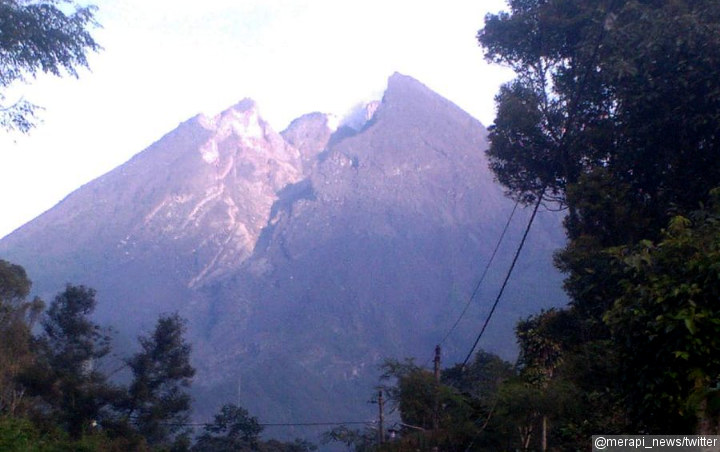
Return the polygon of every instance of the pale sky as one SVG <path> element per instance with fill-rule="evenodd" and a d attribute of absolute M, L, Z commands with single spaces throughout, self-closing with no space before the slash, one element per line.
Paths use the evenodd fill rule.
<path fill-rule="evenodd" d="M 257 102 L 261 115 L 279 132 L 301 114 L 318 111 L 342 116 L 358 103 L 380 98 L 390 75 L 395 71 L 412 76 L 449 99 L 488 126 L 494 120 L 494 97 L 501 83 L 511 79 L 510 71 L 487 64 L 475 38 L 486 13 L 506 9 L 505 0 L 203 0 L 97 0 L 99 28 L 93 34 L 105 50 L 90 56 L 90 71 L 81 70 L 79 79 L 44 77 L 11 90 L 10 100 L 22 97 L 43 107 L 41 124 L 27 135 L 12 135 L 0 130 L 0 238 L 55 205 L 76 188 L 117 167 L 176 127 L 179 123 L 200 113 L 214 115 L 248 96 Z"/>

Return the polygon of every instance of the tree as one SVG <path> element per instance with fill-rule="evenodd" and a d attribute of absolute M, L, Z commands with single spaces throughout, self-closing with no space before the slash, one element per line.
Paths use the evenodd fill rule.
<path fill-rule="evenodd" d="M 588 418 L 595 406 L 579 396 L 578 376 L 567 371 L 566 361 L 580 352 L 576 349 L 579 322 L 573 310 L 550 309 L 521 321 L 516 325 L 516 335 L 520 350 L 518 361 L 518 383 L 535 393 L 530 399 L 527 411 L 534 414 L 535 425 L 529 424 L 528 435 L 522 442 L 529 441 L 532 430 L 536 428 L 538 434 L 541 450 L 548 450 L 550 442 L 554 446 L 562 445 L 563 448 L 582 447 L 572 443 L 573 437 L 567 434 L 573 425 L 589 425 Z M 506 401 L 512 405 L 512 391 L 505 391 Z M 562 425 L 564 434 L 558 434 L 559 430 L 553 425 Z M 521 399 L 528 396 L 516 388 L 515 393 L 521 394 Z"/>
<path fill-rule="evenodd" d="M 41 323 L 43 333 L 38 340 L 39 354 L 37 365 L 24 375 L 23 379 L 46 403 L 55 422 L 76 438 L 91 428 L 94 422 L 102 422 L 111 403 L 117 395 L 117 391 L 107 383 L 106 377 L 99 369 L 101 360 L 110 352 L 109 337 L 104 330 L 89 319 L 96 306 L 95 293 L 93 289 L 68 284 L 63 292 L 55 297 Z"/>
<path fill-rule="evenodd" d="M 393 383 L 384 387 L 389 399 L 396 405 L 400 412 L 404 435 L 400 442 L 410 448 L 438 447 L 443 450 L 463 450 L 469 443 L 477 450 L 494 450 L 501 446 L 492 421 L 497 406 L 499 390 L 505 380 L 513 376 L 512 366 L 495 355 L 479 351 L 472 363 L 464 369 L 460 366 L 442 370 L 438 384 L 433 373 L 415 365 L 411 359 L 403 362 L 392 360 L 385 361 L 381 378 Z"/>
<path fill-rule="evenodd" d="M 388 360 L 382 365 L 383 373 L 380 380 L 393 381 L 394 384 L 384 386 L 385 392 L 391 401 L 396 404 L 401 414 L 402 423 L 424 430 L 432 430 L 433 409 L 436 391 L 434 377 L 432 373 L 414 364 L 413 360 L 409 359 L 403 362 L 392 360 Z"/>
<path fill-rule="evenodd" d="M 715 190 L 713 205 L 688 217 L 677 216 L 671 222 L 658 243 L 644 241 L 631 248 L 617 248 L 615 256 L 625 265 L 625 276 L 620 282 L 625 291 L 606 314 L 606 319 L 619 345 L 630 407 L 635 417 L 644 421 L 639 427 L 649 431 L 684 432 L 694 429 L 700 434 L 717 434 L 720 430 L 720 357 L 720 307 L 717 302 L 720 296 L 720 191 Z"/>
<path fill-rule="evenodd" d="M 205 425 L 203 434 L 198 438 L 192 450 L 200 452 L 223 452 L 246 451 L 279 452 L 304 452 L 316 450 L 316 447 L 309 442 L 297 439 L 291 443 L 282 442 L 275 440 L 261 441 L 259 436 L 263 429 L 257 418 L 249 415 L 247 410 L 234 404 L 225 404 L 221 408 L 219 413 L 215 415 L 213 423 Z"/>
<path fill-rule="evenodd" d="M 479 350 L 467 366 L 457 365 L 442 371 L 442 382 L 458 391 L 472 409 L 458 415 L 453 427 L 463 434 L 456 435 L 455 448 L 492 451 L 504 449 L 507 444 L 507 432 L 503 422 L 499 422 L 498 412 L 502 410 L 501 403 L 502 387 L 516 376 L 516 370 L 512 364 L 489 352 Z"/>
<path fill-rule="evenodd" d="M 191 397 L 184 391 L 191 383 L 195 370 L 190 363 L 191 346 L 183 339 L 187 324 L 178 314 L 162 315 L 158 320 L 155 329 L 151 335 L 138 338 L 142 349 L 126 361 L 134 376 L 128 392 L 129 397 L 125 407 L 126 413 L 139 432 L 151 446 L 168 444 L 184 432 L 191 408 Z"/>
<path fill-rule="evenodd" d="M 498 113 L 490 137 L 489 155 L 494 173 L 514 197 L 528 202 L 542 193 L 569 209 L 566 224 L 570 244 L 566 253 L 560 255 L 560 264 L 573 273 L 571 283 L 581 292 L 584 265 L 602 248 L 633 243 L 645 238 L 656 239 L 669 218 L 669 210 L 694 211 L 720 178 L 720 163 L 718 159 L 720 123 L 714 119 L 720 110 L 720 81 L 717 76 L 720 59 L 720 38 L 716 32 L 720 23 L 720 6 L 715 1 L 662 1 L 606 0 L 588 3 L 579 0 L 529 1 L 510 1 L 511 13 L 488 16 L 485 27 L 478 35 L 489 60 L 512 67 L 518 76 L 502 88 L 497 97 Z M 583 300 L 574 297 L 575 303 L 594 302 L 590 299 L 606 297 L 591 291 Z"/>
<path fill-rule="evenodd" d="M 37 297 L 32 302 L 25 301 L 31 288 L 31 283 L 22 267 L 0 259 L 0 415 L 6 414 L 13 415 L 18 414 L 24 397 L 25 389 L 17 380 L 18 376 L 32 363 L 34 356 L 31 345 L 32 334 L 31 330 L 34 323 L 44 308 L 44 303 Z"/>
<path fill-rule="evenodd" d="M 215 415 L 214 422 L 204 427 L 204 433 L 199 437 L 194 449 L 202 451 L 228 452 L 246 450 L 258 450 L 259 436 L 263 429 L 256 417 L 252 416 L 243 408 L 232 404 L 226 404 L 221 409 L 219 413 Z"/>
<path fill-rule="evenodd" d="M 650 277 L 644 270 L 630 278 L 614 251 L 643 249 L 643 243 L 661 243 L 667 239 L 663 232 L 672 216 L 690 217 L 720 180 L 720 122 L 716 120 L 720 112 L 720 4 L 710 0 L 601 0 L 593 3 L 576 0 L 510 0 L 510 12 L 487 16 L 485 28 L 477 35 L 489 60 L 512 67 L 518 76 L 497 94 L 498 114 L 490 135 L 491 145 L 488 153 L 494 172 L 513 197 L 528 203 L 540 197 L 567 209 L 566 228 L 569 244 L 557 254 L 556 265 L 567 274 L 566 288 L 571 298 L 571 310 L 581 333 L 567 364 L 591 366 L 587 353 L 598 353 L 602 343 L 610 360 L 645 353 L 642 337 L 661 347 L 678 347 L 663 337 L 672 335 L 644 313 L 658 301 L 676 299 L 675 289 L 634 278 Z M 674 373 L 670 360 L 654 361 L 643 367 L 640 360 L 618 370 L 618 380 L 652 382 Z M 682 400 L 687 401 L 687 386 L 645 385 L 641 396 L 649 401 L 676 400 L 663 406 L 676 412 Z M 669 421 L 658 408 L 633 411 L 640 425 L 651 431 L 662 431 Z M 668 266 L 652 276 L 682 284 L 679 274 Z M 714 294 L 716 282 L 710 278 L 695 282 L 700 292 Z M 687 337 L 684 347 L 656 349 L 663 354 L 684 353 L 696 337 Z M 590 393 L 601 394 L 604 388 L 577 381 Z M 586 376 L 598 369 L 575 369 Z M 631 391 L 621 395 L 634 401 Z M 686 422 L 682 428 L 686 432 L 693 429 Z"/>
<path fill-rule="evenodd" d="M 307 440 L 297 439 L 291 442 L 283 442 L 271 439 L 262 443 L 261 443 L 258 449 L 261 452 L 308 452 L 317 450 L 317 446 Z"/>
<path fill-rule="evenodd" d="M 31 286 L 31 282 L 28 278 L 26 273 L 23 267 L 8 262 L 4 260 L 0 260 L 0 301 L 4 310 L 10 310 L 13 305 L 26 298 L 29 293 Z"/>
<path fill-rule="evenodd" d="M 366 452 L 376 450 L 377 442 L 377 430 L 367 427 L 362 430 L 358 429 L 352 429 L 345 425 L 341 425 L 323 433 L 321 442 L 322 444 L 337 443 L 343 443 L 347 448 L 347 450 L 353 450 L 357 452 Z"/>
<path fill-rule="evenodd" d="M 667 220 L 667 205 L 693 210 L 714 185 L 708 185 L 720 172 L 720 165 L 714 157 L 718 148 L 717 122 L 712 119 L 720 107 L 720 83 L 716 77 L 720 54 L 716 30 L 720 21 L 720 7 L 715 1 L 659 1 L 607 0 L 589 3 L 576 0 L 510 0 L 511 14 L 489 15 L 479 37 L 489 60 L 510 66 L 517 74 L 516 79 L 503 87 L 497 97 L 498 113 L 491 136 L 490 158 L 497 177 L 517 198 L 533 197 L 544 188 L 570 209 L 570 232 L 578 234 L 587 226 L 600 236 L 599 224 L 585 222 L 583 214 L 567 196 L 570 186 L 582 191 L 582 177 L 599 169 L 625 192 L 616 202 L 631 205 L 651 219 L 658 232 Z M 602 219 L 611 240 L 615 233 L 627 238 L 633 230 L 644 233 L 645 224 L 629 225 L 611 217 Z"/>
<path fill-rule="evenodd" d="M 8 104 L 8 99 L 4 93 L 5 89 L 17 82 L 25 82 L 41 73 L 46 73 L 59 76 L 64 72 L 77 77 L 77 67 L 88 67 L 87 52 L 101 49 L 88 30 L 95 25 L 94 15 L 96 8 L 92 6 L 81 6 L 71 0 L 2 0 L 0 4 L 0 126 L 8 130 L 17 130 L 25 133 L 35 125 L 37 106 L 23 99 Z"/>
<path fill-rule="evenodd" d="M 503 382 L 514 375 L 513 365 L 494 354 L 479 349 L 473 359 L 467 366 L 457 365 L 442 371 L 442 378 L 443 382 L 455 388 L 464 394 L 480 401 L 488 408 L 494 404 L 498 389 Z"/>

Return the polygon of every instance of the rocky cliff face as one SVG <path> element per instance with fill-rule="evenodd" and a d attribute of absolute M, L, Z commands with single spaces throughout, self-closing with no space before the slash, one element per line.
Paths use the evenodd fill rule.
<path fill-rule="evenodd" d="M 47 213 L 0 241 L 0 257 L 25 265 L 39 292 L 49 297 L 68 281 L 98 288 L 100 303 L 98 318 L 121 330 L 120 342 L 151 326 L 158 312 L 178 311 L 189 319 L 198 375 L 195 383 L 197 416 L 205 420 L 222 402 L 239 402 L 266 422 L 300 422 L 373 419 L 373 409 L 367 406 L 383 358 L 416 356 L 420 364 L 431 357 L 434 346 L 443 340 L 467 302 L 513 207 L 493 181 L 483 152 L 487 145 L 484 126 L 412 78 L 397 74 L 391 77 L 383 100 L 368 108 L 367 122 L 357 130 L 344 127 L 326 115 L 315 113 L 299 118 L 279 135 L 263 121 L 252 101 L 245 100 L 215 118 L 194 117 L 119 168 L 79 189 Z M 564 301 L 559 276 L 551 267 L 551 253 L 563 243 L 559 217 L 546 212 L 540 216 L 509 290 L 493 320 L 482 347 L 510 356 L 514 353 L 513 325 L 519 318 Z M 446 365 L 462 359 L 490 306 L 528 214 L 519 213 L 483 287 L 457 329 L 442 342 Z"/>
<path fill-rule="evenodd" d="M 309 174 L 316 164 L 319 153 L 325 150 L 331 138 L 338 128 L 339 122 L 338 118 L 317 112 L 304 115 L 291 122 L 287 129 L 281 133 L 282 137 L 290 144 L 296 148 L 301 154 L 306 177 Z"/>

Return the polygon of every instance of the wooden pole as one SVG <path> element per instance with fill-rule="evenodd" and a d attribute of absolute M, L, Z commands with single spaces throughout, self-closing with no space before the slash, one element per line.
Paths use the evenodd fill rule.
<path fill-rule="evenodd" d="M 438 344 L 435 349 L 434 366 L 435 387 L 433 417 L 433 430 L 439 430 L 439 402 L 440 380 L 441 347 Z"/>
<path fill-rule="evenodd" d="M 384 430 L 384 404 L 383 393 L 381 389 L 378 395 L 379 417 L 379 421 L 378 440 L 379 444 L 383 444 L 385 439 Z"/>

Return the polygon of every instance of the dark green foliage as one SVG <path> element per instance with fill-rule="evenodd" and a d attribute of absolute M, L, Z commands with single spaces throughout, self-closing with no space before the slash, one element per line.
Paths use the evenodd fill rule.
<path fill-rule="evenodd" d="M 257 450 L 259 435 L 263 429 L 259 424 L 257 418 L 249 416 L 248 411 L 233 404 L 226 404 L 221 409 L 219 413 L 215 415 L 214 422 L 204 427 L 205 432 L 197 440 L 194 450 L 201 451 L 208 451 L 227 452 L 239 450 Z"/>
<path fill-rule="evenodd" d="M 109 353 L 109 338 L 98 325 L 91 321 L 89 317 L 96 307 L 95 293 L 94 289 L 78 286 L 67 285 L 65 290 L 55 297 L 41 323 L 44 332 L 43 339 L 48 351 L 49 364 L 55 369 L 71 374 L 76 375 L 92 372 L 93 362 L 103 357 Z"/>
<path fill-rule="evenodd" d="M 16 302 L 25 299 L 29 293 L 31 284 L 23 267 L 8 262 L 0 259 L 0 301 L 3 305 L 3 309 L 7 309 L 5 306 Z"/>
<path fill-rule="evenodd" d="M 501 387 L 498 406 L 499 428 L 507 431 L 511 438 L 515 435 L 513 442 L 524 450 L 542 448 L 542 444 L 566 447 L 573 446 L 574 432 L 568 432 L 569 425 L 588 425 L 588 417 L 594 407 L 582 398 L 575 374 L 567 372 L 566 363 L 574 358 L 578 334 L 578 321 L 573 310 L 561 310 L 551 309 L 519 322 L 515 328 L 520 350 L 516 376 Z"/>
<path fill-rule="evenodd" d="M 88 67 L 86 55 L 88 51 L 96 51 L 100 48 L 87 29 L 96 25 L 94 21 L 95 6 L 81 6 L 72 1 L 43 0 L 30 2 L 22 0 L 3 0 L 0 4 L 0 88 L 5 88 L 16 82 L 24 82 L 40 73 L 47 73 L 58 76 L 64 72 L 77 77 L 77 67 Z M 0 126 L 8 130 L 17 130 L 26 132 L 34 126 L 35 114 L 37 106 L 23 99 L 10 105 L 5 104 L 6 98 L 0 90 Z"/>
<path fill-rule="evenodd" d="M 377 430 L 367 427 L 362 430 L 356 429 L 352 429 L 345 425 L 341 425 L 323 433 L 321 443 L 325 444 L 336 443 L 344 444 L 348 450 L 353 450 L 357 452 L 363 452 L 375 450 L 378 437 Z"/>
<path fill-rule="evenodd" d="M 720 375 L 720 305 L 720 205 L 715 199 L 712 209 L 695 212 L 691 218 L 675 217 L 657 244 L 645 241 L 629 249 L 616 249 L 616 256 L 624 263 L 625 273 L 621 281 L 624 292 L 605 315 L 623 358 L 621 362 L 625 375 L 634 377 L 624 380 L 634 416 L 646 422 L 641 427 L 652 431 L 685 432 L 699 422 L 698 429 L 707 434 L 715 434 L 719 427 L 720 394 L 717 389 Z"/>
<path fill-rule="evenodd" d="M 605 246 L 644 237 L 650 226 L 657 234 L 668 219 L 667 208 L 694 209 L 718 180 L 720 165 L 717 158 L 719 122 L 714 119 L 720 110 L 720 83 L 716 74 L 720 61 L 718 41 L 718 4 L 711 1 L 668 1 L 658 2 L 616 1 L 584 2 L 576 0 L 510 2 L 512 15 L 490 16 L 479 37 L 488 59 L 511 66 L 519 75 L 498 94 L 498 115 L 490 137 L 492 166 L 500 181 L 518 198 L 534 197 L 543 186 L 571 211 L 568 220 L 570 239 L 584 232 L 599 237 Z M 602 170 L 603 186 L 583 180 L 584 176 Z M 612 208 L 583 203 L 595 196 L 598 201 L 611 200 Z M 624 206 L 625 214 L 612 215 L 617 206 Z M 591 211 L 610 213 L 601 219 Z M 640 216 L 648 221 L 627 222 Z M 569 190 L 575 190 L 575 199 L 569 199 Z"/>
<path fill-rule="evenodd" d="M 461 450 L 471 443 L 474 450 L 497 450 L 504 447 L 502 431 L 498 430 L 494 421 L 497 412 L 500 394 L 505 381 L 514 376 L 512 365 L 489 353 L 479 352 L 474 361 L 464 369 L 460 365 L 441 371 L 439 385 L 432 373 L 415 365 L 411 360 L 401 362 L 390 360 L 385 362 L 383 380 L 394 383 L 386 386 L 385 390 L 400 412 L 402 424 L 400 438 L 380 450 L 410 450 L 438 447 L 442 450 Z M 437 430 L 433 427 L 437 417 Z"/>
<path fill-rule="evenodd" d="M 17 377 L 30 366 L 34 358 L 31 346 L 32 337 L 31 332 L 32 325 L 44 307 L 44 303 L 39 299 L 34 299 L 31 303 L 25 300 L 29 293 L 31 283 L 22 267 L 0 260 L 0 416 L 8 414 L 12 415 L 19 414 L 24 408 L 24 387 L 17 381 Z"/>
<path fill-rule="evenodd" d="M 101 361 L 110 351 L 109 338 L 98 325 L 94 324 L 89 318 L 96 306 L 95 291 L 86 287 L 68 285 L 64 291 L 56 296 L 41 323 L 43 334 L 39 339 L 39 354 L 37 365 L 26 373 L 23 378 L 34 394 L 38 395 L 47 405 L 54 421 L 76 438 L 90 429 L 93 421 L 101 422 L 110 403 L 117 395 L 116 390 L 107 383 L 106 377 L 99 369 Z"/>
<path fill-rule="evenodd" d="M 512 365 L 493 354 L 480 350 L 475 355 L 473 360 L 465 367 L 458 365 L 442 371 L 442 382 L 455 388 L 462 393 L 482 402 L 485 407 L 490 408 L 494 403 L 498 389 L 505 380 L 513 376 L 515 372 Z"/>
<path fill-rule="evenodd" d="M 308 452 L 317 450 L 317 446 L 305 440 L 297 439 L 292 442 L 283 442 L 276 440 L 269 440 L 260 444 L 258 450 L 262 452 Z"/>
<path fill-rule="evenodd" d="M 76 439 L 70 438 L 67 433 L 58 428 L 42 429 L 26 418 L 14 417 L 0 417 L 0 449 L 4 452 L 93 452 L 97 451 L 110 452 L 147 452 L 146 448 L 140 447 L 121 438 L 113 438 L 100 431 L 92 432 L 82 438 Z"/>
<path fill-rule="evenodd" d="M 403 362 L 389 361 L 384 368 L 396 378 L 396 384 L 386 388 L 398 405 L 404 426 L 399 436 L 377 450 L 400 451 L 429 450 L 436 446 L 443 450 L 495 451 L 500 450 L 541 450 L 544 441 L 549 450 L 581 450 L 587 447 L 587 438 L 597 431 L 606 431 L 621 435 L 628 424 L 624 418 L 616 415 L 621 404 L 614 392 L 618 385 L 612 372 L 619 362 L 611 358 L 601 344 L 587 343 L 565 347 L 576 332 L 571 328 L 575 321 L 571 311 L 551 310 L 518 322 L 518 340 L 522 352 L 518 364 L 514 366 L 489 353 L 479 352 L 471 364 L 463 369 L 460 365 L 441 371 L 441 384 L 436 386 L 432 374 L 408 361 Z M 346 429 L 334 429 L 332 438 L 360 450 L 372 450 L 373 436 Z M 434 405 L 433 391 L 436 387 L 439 398 L 439 428 L 434 430 L 431 422 L 424 421 L 433 413 Z M 406 419 L 421 422 L 409 428 Z"/>
<path fill-rule="evenodd" d="M 0 417 L 0 450 L 7 451 L 21 451 L 30 450 L 31 445 L 37 441 L 38 432 L 32 423 L 25 419 L 10 417 Z"/>
<path fill-rule="evenodd" d="M 434 403 L 437 389 L 432 372 L 426 370 L 419 367 L 410 359 L 403 362 L 388 360 L 383 366 L 382 380 L 392 380 L 394 384 L 384 388 L 388 398 L 396 404 L 401 414 L 401 419 L 403 423 L 420 429 L 427 430 L 432 428 Z"/>
<path fill-rule="evenodd" d="M 213 423 L 205 426 L 203 434 L 199 436 L 192 450 L 199 452 L 223 452 L 246 451 L 279 452 L 305 452 L 314 450 L 317 448 L 307 441 L 299 440 L 289 443 L 282 442 L 275 440 L 261 441 L 259 436 L 263 429 L 256 417 L 250 416 L 246 409 L 233 404 L 226 404 L 221 408 L 219 413 L 215 415 Z"/>
<path fill-rule="evenodd" d="M 187 323 L 178 314 L 160 316 L 152 335 L 138 338 L 142 349 L 127 361 L 133 375 L 133 379 L 128 391 L 129 397 L 126 408 L 129 417 L 139 433 L 152 445 L 162 445 L 171 443 L 173 439 L 184 432 L 184 424 L 188 421 L 191 408 L 191 399 L 186 390 L 190 385 L 195 372 L 190 362 L 191 346 L 183 339 Z"/>
<path fill-rule="evenodd" d="M 437 418 L 437 428 L 444 429 L 462 430 L 462 424 L 472 417 L 473 405 L 454 388 L 436 381 L 433 373 L 417 366 L 410 360 L 403 362 L 388 360 L 383 366 L 383 372 L 382 379 L 394 383 L 384 387 L 389 399 L 396 405 L 401 414 L 401 420 L 407 429 L 416 430 L 433 430 Z"/>
<path fill-rule="evenodd" d="M 518 76 L 497 94 L 498 115 L 491 131 L 489 154 L 493 171 L 514 197 L 529 203 L 544 190 L 548 199 L 569 211 L 565 223 L 569 243 L 556 257 L 557 266 L 567 274 L 566 287 L 573 305 L 565 311 L 574 334 L 552 334 L 547 312 L 519 328 L 524 377 L 551 385 L 561 381 L 577 389 L 584 416 L 565 416 L 564 439 L 588 434 L 590 424 L 611 431 L 716 432 L 714 389 L 718 372 L 710 354 L 718 354 L 712 325 L 720 318 L 708 300 L 717 300 L 718 282 L 712 275 L 713 251 L 697 232 L 713 238 L 714 231 L 705 223 L 695 223 L 680 237 L 663 231 L 676 214 L 689 219 L 720 180 L 720 32 L 720 3 L 709 0 L 663 0 L 659 1 L 611 0 L 588 2 L 577 0 L 510 0 L 510 12 L 489 16 L 478 36 L 489 60 L 511 67 Z M 668 230 L 677 232 L 683 221 L 675 219 Z"/>
<path fill-rule="evenodd" d="M 518 198 L 529 202 L 545 188 L 548 195 L 562 202 L 567 185 L 574 183 L 585 168 L 598 164 L 606 158 L 607 148 L 587 144 L 592 137 L 610 142 L 607 113 L 613 105 L 606 97 L 604 83 L 592 69 L 599 59 L 598 43 L 605 35 L 603 24 L 609 1 L 588 3 L 577 1 L 510 1 L 511 14 L 487 16 L 485 27 L 478 36 L 489 60 L 510 66 L 517 74 L 517 79 L 503 87 L 497 97 L 498 112 L 491 135 L 491 147 L 489 153 L 492 168 L 500 181 Z"/>
<path fill-rule="evenodd" d="M 618 360 L 604 342 L 578 340 L 583 334 L 575 311 L 553 309 L 528 318 L 518 323 L 516 331 L 521 352 L 516 366 L 482 350 L 466 368 L 459 365 L 441 371 L 441 384 L 437 385 L 431 372 L 416 366 L 411 362 L 388 361 L 384 367 L 387 377 L 392 377 L 396 383 L 385 388 L 399 409 L 404 426 L 400 438 L 390 442 L 379 450 L 428 450 L 436 446 L 443 450 L 541 450 L 544 442 L 550 450 L 583 450 L 592 432 L 603 431 L 619 434 L 627 431 L 628 422 L 621 414 L 622 401 L 617 394 L 620 386 L 617 376 Z M 439 429 L 433 430 L 432 419 L 435 407 L 439 407 Z M 352 444 L 353 435 L 340 436 L 336 435 Z M 418 423 L 409 427 L 411 420 Z M 440 403 L 435 405 L 436 394 Z"/>

